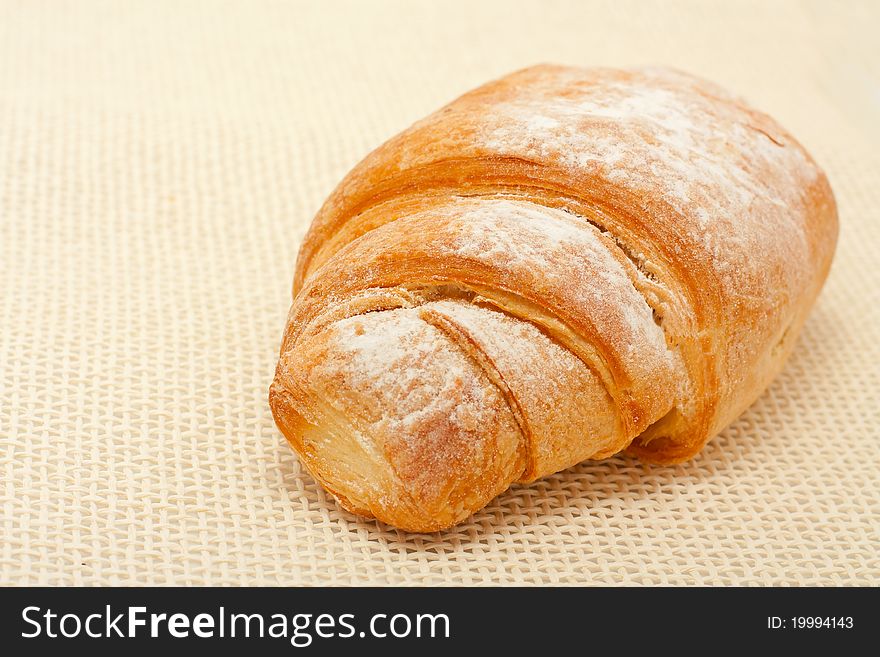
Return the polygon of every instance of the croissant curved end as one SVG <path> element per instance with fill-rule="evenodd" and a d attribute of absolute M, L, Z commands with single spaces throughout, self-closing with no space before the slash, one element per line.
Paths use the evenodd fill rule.
<path fill-rule="evenodd" d="M 483 506 L 518 479 L 526 467 L 524 437 L 503 395 L 481 369 L 441 331 L 420 318 L 418 309 L 402 308 L 357 316 L 336 322 L 315 335 L 300 340 L 281 357 L 270 394 L 270 404 L 277 423 L 314 476 L 350 511 L 373 517 L 410 531 L 434 531 L 453 525 Z"/>

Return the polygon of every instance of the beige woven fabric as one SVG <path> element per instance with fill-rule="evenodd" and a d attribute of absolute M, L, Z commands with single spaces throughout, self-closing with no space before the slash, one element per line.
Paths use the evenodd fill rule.
<path fill-rule="evenodd" d="M 880 531 L 880 265 L 880 52 L 873 30 L 880 22 L 877 2 L 450 2 L 28 2 L 0 3 L 0 584 L 878 584 Z M 408 535 L 344 513 L 303 470 L 272 422 L 266 399 L 285 318 L 298 240 L 323 199 L 350 166 L 381 141 L 476 84 L 540 60 L 585 65 L 670 64 L 704 75 L 747 97 L 796 134 L 828 171 L 839 202 L 843 232 L 832 274 L 788 367 L 765 395 L 692 463 L 656 468 L 623 458 L 585 464 L 504 495 L 465 525 L 438 535 Z"/>

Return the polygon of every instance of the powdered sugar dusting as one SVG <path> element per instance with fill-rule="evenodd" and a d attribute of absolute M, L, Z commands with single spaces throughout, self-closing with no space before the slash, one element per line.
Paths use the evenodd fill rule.
<path fill-rule="evenodd" d="M 395 470 L 422 500 L 437 500 L 450 492 L 444 488 L 452 482 L 468 491 L 468 476 L 480 476 L 490 467 L 509 467 L 519 445 L 520 435 L 510 412 L 499 393 L 480 370 L 438 330 L 419 318 L 417 309 L 406 308 L 370 313 L 341 320 L 330 326 L 324 335 L 327 345 L 325 357 L 312 372 L 312 378 L 330 380 L 337 403 L 349 404 L 343 411 L 366 422 L 366 432 L 381 443 L 380 448 L 393 463 Z"/>
<path fill-rule="evenodd" d="M 628 78 L 588 85 L 574 73 L 557 73 L 561 77 L 569 76 L 572 86 L 569 94 L 558 94 L 561 84 L 548 85 L 549 94 L 533 89 L 496 104 L 476 133 L 477 146 L 497 155 L 552 161 L 575 172 L 602 177 L 615 185 L 639 193 L 658 195 L 692 227 L 686 229 L 701 239 L 706 253 L 718 263 L 721 282 L 734 289 L 737 280 L 726 272 L 746 270 L 760 279 L 761 272 L 749 255 L 757 249 L 772 251 L 782 259 L 802 260 L 808 247 L 796 208 L 802 204 L 801 190 L 820 173 L 798 147 L 776 134 L 763 116 L 748 111 L 728 97 L 726 103 L 718 102 L 718 91 L 711 87 L 712 97 L 696 92 L 700 85 L 689 77 L 660 69 L 650 69 Z M 786 270 L 794 276 L 804 268 L 790 267 Z M 762 221 L 749 220 L 748 216 L 761 216 Z"/>
<path fill-rule="evenodd" d="M 635 288 L 624 266 L 613 256 L 595 228 L 563 211 L 520 201 L 492 199 L 459 200 L 443 210 L 458 217 L 456 230 L 448 248 L 454 254 L 486 263 L 497 269 L 508 272 L 510 276 L 531 278 L 533 289 L 566 296 L 607 335 L 615 335 L 618 349 L 631 355 L 634 360 L 653 354 L 665 357 L 666 345 L 663 332 L 653 321 L 652 310 Z"/>
<path fill-rule="evenodd" d="M 719 106 L 691 93 L 684 95 L 681 89 L 650 86 L 639 80 L 635 83 L 620 82 L 585 88 L 584 93 L 570 97 L 524 97 L 495 106 L 495 117 L 486 124 L 480 134 L 481 145 L 500 154 L 552 157 L 569 167 L 605 169 L 617 181 L 639 186 L 660 176 L 670 183 L 658 189 L 676 209 L 683 210 L 688 203 L 701 199 L 707 188 L 711 188 L 712 196 L 722 195 L 735 203 L 744 204 L 756 193 L 765 192 L 770 200 L 785 201 L 787 187 L 771 185 L 769 180 L 749 175 L 742 167 L 730 166 L 728 147 L 734 146 L 743 158 L 774 161 L 788 171 L 793 161 L 797 172 L 814 178 L 818 171 L 794 148 L 789 154 L 771 139 L 740 121 L 732 121 L 734 132 L 719 134 L 716 116 Z"/>
<path fill-rule="evenodd" d="M 620 434 L 616 407 L 599 379 L 573 354 L 553 341 L 529 322 L 512 318 L 502 313 L 459 301 L 442 301 L 428 304 L 424 307 L 443 316 L 467 334 L 469 338 L 488 359 L 522 412 L 524 425 L 528 427 L 533 469 L 527 473 L 527 478 L 555 471 L 591 456 L 608 445 L 626 438 Z"/>
<path fill-rule="evenodd" d="M 401 364 L 413 361 L 415 365 L 422 359 L 429 356 L 439 348 L 438 341 L 443 338 L 433 330 L 428 330 L 412 309 L 404 309 L 394 312 L 384 312 L 368 318 L 369 330 L 365 329 L 364 317 L 354 317 L 338 321 L 333 328 L 334 332 L 346 345 L 351 358 L 351 376 L 364 380 L 352 381 L 357 385 L 374 385 L 393 394 L 395 388 L 409 390 L 416 384 L 421 372 L 418 367 L 389 367 L 388 363 Z M 446 371 L 448 375 L 443 385 L 448 386 L 463 374 L 461 364 L 450 363 Z"/>

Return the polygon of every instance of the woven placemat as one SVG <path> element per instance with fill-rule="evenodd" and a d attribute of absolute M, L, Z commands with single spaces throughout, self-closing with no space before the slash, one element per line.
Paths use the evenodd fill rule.
<path fill-rule="evenodd" d="M 877 584 L 880 580 L 880 399 L 880 266 L 880 53 L 873 30 L 880 20 L 877 2 L 451 2 L 150 2 L 25 2 L 0 6 L 0 584 L 39 584 Z M 288 306 L 295 252 L 311 217 L 343 173 L 380 142 L 471 86 L 541 60 L 580 65 L 671 64 L 714 79 L 775 116 L 805 144 L 828 172 L 841 209 L 841 240 L 830 279 L 784 372 L 752 408 L 690 463 L 664 469 L 623 458 L 582 465 L 502 496 L 464 525 L 438 535 L 410 535 L 343 513 L 304 471 L 272 422 L 266 399 Z"/>

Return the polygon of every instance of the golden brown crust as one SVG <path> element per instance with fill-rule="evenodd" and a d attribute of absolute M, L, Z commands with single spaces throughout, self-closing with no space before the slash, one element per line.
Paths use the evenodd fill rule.
<path fill-rule="evenodd" d="M 309 467 L 346 507 L 412 530 L 431 530 L 457 522 L 516 480 L 532 480 L 587 458 L 601 458 L 625 449 L 651 461 L 676 462 L 690 457 L 755 399 L 781 367 L 826 276 L 837 237 L 836 209 L 828 181 L 802 147 L 772 120 L 706 82 L 674 71 L 649 69 L 627 71 L 539 66 L 512 74 L 469 93 L 390 140 L 354 168 L 320 210 L 302 246 L 294 286 L 295 293 L 270 402 L 280 427 Z M 371 350 L 355 350 L 365 334 Z"/>

